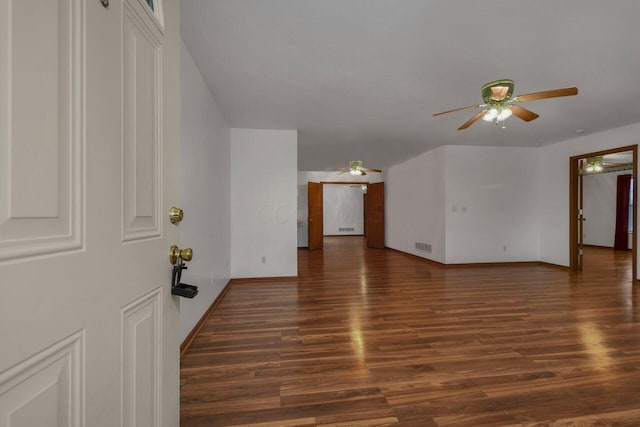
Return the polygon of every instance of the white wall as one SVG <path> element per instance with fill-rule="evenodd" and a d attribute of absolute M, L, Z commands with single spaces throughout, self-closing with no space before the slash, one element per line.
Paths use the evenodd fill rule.
<path fill-rule="evenodd" d="M 540 183 L 540 253 L 542 261 L 567 266 L 569 265 L 569 157 L 614 148 L 637 144 L 640 140 L 640 123 L 631 125 L 585 136 L 562 142 L 540 147 L 540 171 L 539 175 Z"/>
<path fill-rule="evenodd" d="M 290 276 L 297 276 L 297 235 L 296 231 L 297 201 L 297 130 L 275 130 L 231 129 L 231 274 L 233 278 Z"/>
<path fill-rule="evenodd" d="M 363 235 L 364 229 L 364 213 L 363 192 L 361 187 L 353 187 L 347 184 L 340 185 L 334 184 L 323 185 L 323 235 Z M 340 228 L 354 228 L 354 231 L 340 231 Z"/>
<path fill-rule="evenodd" d="M 194 256 L 183 276 L 183 281 L 199 287 L 199 294 L 193 299 L 180 298 L 180 331 L 181 341 L 185 338 L 228 282 L 230 275 L 230 131 L 225 122 L 221 113 L 186 47 L 181 44 L 181 81 L 180 188 L 180 206 L 184 211 L 184 219 L 180 226 L 180 247 L 191 247 L 194 251 Z"/>
<path fill-rule="evenodd" d="M 368 183 L 382 182 L 383 178 L 381 173 L 373 172 L 363 176 L 354 176 L 347 173 L 338 175 L 336 172 L 318 171 L 301 171 L 297 173 L 298 179 L 298 211 L 297 216 L 298 220 L 297 229 L 297 237 L 298 247 L 308 247 L 308 225 L 307 221 L 308 217 L 308 182 L 370 182 Z"/>
<path fill-rule="evenodd" d="M 446 146 L 422 154 L 414 158 L 390 168 L 386 173 L 386 195 L 385 206 L 386 246 L 398 250 L 442 263 L 446 263 L 445 256 L 446 252 L 445 237 L 445 162 Z M 415 242 L 430 244 L 432 249 L 431 254 L 415 249 Z"/>
<path fill-rule="evenodd" d="M 633 171 L 620 171 L 616 172 L 595 174 L 585 174 L 583 178 L 583 209 L 586 220 L 583 225 L 583 242 L 587 245 L 591 245 L 609 247 L 613 247 L 615 238 L 617 194 L 617 176 L 631 174 Z"/>
<path fill-rule="evenodd" d="M 445 158 L 446 216 L 446 260 L 447 264 L 466 263 L 531 261 L 539 261 L 538 184 L 539 157 L 538 148 L 512 147 L 493 147 L 447 146 Z"/>

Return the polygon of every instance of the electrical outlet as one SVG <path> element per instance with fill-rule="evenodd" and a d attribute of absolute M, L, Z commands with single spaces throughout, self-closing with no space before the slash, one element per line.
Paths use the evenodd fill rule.
<path fill-rule="evenodd" d="M 215 274 L 213 271 L 211 274 L 211 285 L 213 286 L 215 282 Z"/>
<path fill-rule="evenodd" d="M 262 256 L 261 258 L 261 262 L 262 264 L 266 264 L 266 256 Z"/>
<path fill-rule="evenodd" d="M 503 245 L 503 252 L 507 252 L 507 246 L 505 245 Z"/>

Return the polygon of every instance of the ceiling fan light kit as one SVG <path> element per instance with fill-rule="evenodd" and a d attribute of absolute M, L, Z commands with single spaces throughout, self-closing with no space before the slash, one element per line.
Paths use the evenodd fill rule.
<path fill-rule="evenodd" d="M 379 169 L 367 168 L 362 165 L 363 162 L 359 160 L 355 161 L 349 161 L 349 168 L 345 168 L 337 169 L 339 175 L 343 173 L 348 172 L 352 175 L 357 176 L 362 176 L 367 175 L 367 172 L 379 172 L 377 173 L 383 172 Z"/>
<path fill-rule="evenodd" d="M 496 123 L 502 123 L 502 128 L 505 128 L 505 120 L 513 115 L 522 120 L 527 122 L 537 119 L 539 115 L 517 104 L 525 102 L 548 98 L 577 95 L 578 89 L 574 87 L 552 90 L 521 95 L 513 97 L 515 82 L 509 79 L 503 79 L 490 82 L 482 86 L 481 92 L 484 103 L 450 110 L 434 114 L 433 117 L 441 115 L 464 110 L 476 108 L 484 108 L 479 112 L 457 129 L 463 130 L 469 127 L 481 118 L 485 121 Z"/>
<path fill-rule="evenodd" d="M 364 171 L 362 169 L 362 161 L 351 161 L 350 164 L 350 174 L 355 176 L 362 175 L 363 175 Z"/>

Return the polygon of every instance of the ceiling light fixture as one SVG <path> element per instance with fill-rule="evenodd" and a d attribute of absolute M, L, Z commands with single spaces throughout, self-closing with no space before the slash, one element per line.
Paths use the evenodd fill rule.
<path fill-rule="evenodd" d="M 350 174 L 356 176 L 363 175 L 362 165 L 362 161 L 350 161 Z"/>
<path fill-rule="evenodd" d="M 590 157 L 586 159 L 586 164 L 585 171 L 590 173 L 597 172 L 601 172 L 603 169 L 602 162 L 603 164 L 603 156 L 593 156 L 595 157 Z"/>
<path fill-rule="evenodd" d="M 484 121 L 497 123 L 502 122 L 502 127 L 505 128 L 504 121 L 512 115 L 512 112 L 508 105 L 503 105 L 497 104 L 491 106 L 487 111 L 482 118 Z"/>

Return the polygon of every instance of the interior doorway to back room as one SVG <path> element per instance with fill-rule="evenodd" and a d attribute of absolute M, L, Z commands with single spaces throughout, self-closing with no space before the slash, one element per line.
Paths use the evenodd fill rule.
<path fill-rule="evenodd" d="M 365 236 L 367 247 L 374 248 L 384 248 L 384 183 L 352 182 L 308 182 L 306 189 L 299 187 L 298 247 L 307 246 L 309 250 L 322 249 L 325 236 Z M 307 206 L 302 206 L 301 195 L 306 191 Z"/>
<path fill-rule="evenodd" d="M 597 272 L 601 267 L 615 265 L 620 274 L 628 275 L 630 280 L 636 277 L 637 247 L 636 231 L 637 227 L 636 202 L 637 145 L 571 157 L 571 225 L 570 229 L 571 263 L 571 271 L 582 271 Z"/>

